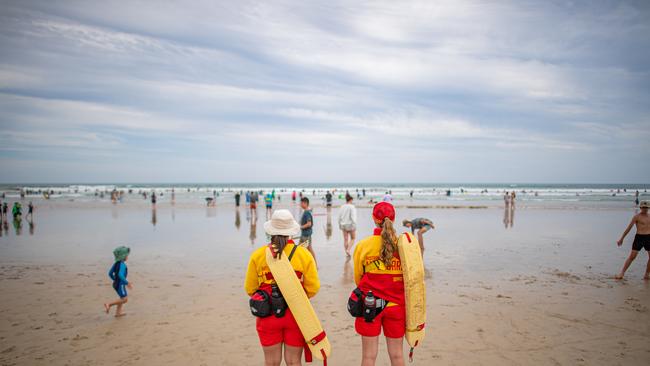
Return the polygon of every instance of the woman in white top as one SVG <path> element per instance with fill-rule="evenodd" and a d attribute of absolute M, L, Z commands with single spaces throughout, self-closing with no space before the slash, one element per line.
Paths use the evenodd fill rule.
<path fill-rule="evenodd" d="M 356 231 L 357 215 L 355 206 L 352 203 L 353 197 L 347 193 L 346 198 L 346 204 L 342 205 L 339 212 L 338 219 L 339 226 L 343 233 L 344 241 L 344 247 L 347 257 L 350 258 L 351 256 L 350 252 L 356 238 Z"/>

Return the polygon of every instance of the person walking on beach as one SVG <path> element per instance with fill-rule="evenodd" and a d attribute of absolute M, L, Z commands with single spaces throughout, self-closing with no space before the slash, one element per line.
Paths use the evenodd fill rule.
<path fill-rule="evenodd" d="M 257 220 L 257 206 L 258 196 L 257 192 L 253 191 L 250 196 L 250 204 L 251 216 L 254 217 L 254 220 Z"/>
<path fill-rule="evenodd" d="M 6 201 L 5 201 L 2 206 L 2 211 L 5 222 L 8 221 L 8 205 Z"/>
<path fill-rule="evenodd" d="M 31 200 L 28 205 L 28 214 L 27 212 L 26 218 L 33 218 L 34 206 Z"/>
<path fill-rule="evenodd" d="M 291 238 L 300 231 L 300 226 L 288 210 L 276 210 L 273 214 L 271 220 L 264 224 L 265 233 L 271 237 L 271 243 L 256 250 L 251 254 L 246 274 L 244 287 L 246 292 L 251 298 L 251 310 L 256 317 L 256 327 L 259 339 L 264 354 L 265 366 L 279 366 L 284 358 L 286 365 L 301 365 L 302 352 L 305 345 L 305 340 L 291 311 L 286 304 L 266 260 L 266 250 L 268 246 L 277 257 L 286 256 L 297 275 L 301 280 L 303 289 L 309 298 L 315 296 L 321 288 L 315 260 L 308 250 L 293 242 Z M 269 310 L 269 301 L 271 305 Z"/>
<path fill-rule="evenodd" d="M 391 203 L 393 199 L 391 194 L 387 191 L 383 197 L 382 201 L 385 202 Z"/>
<path fill-rule="evenodd" d="M 650 280 L 650 215 L 648 215 L 648 208 L 650 207 L 650 203 L 646 201 L 642 201 L 640 204 L 640 212 L 634 216 L 617 243 L 619 247 L 622 245 L 625 238 L 632 228 L 632 227 L 636 225 L 636 234 L 633 242 L 632 249 L 628 258 L 627 258 L 621 271 L 615 278 L 620 280 L 624 278 L 625 273 L 638 254 L 641 249 L 645 249 L 648 254 L 648 260 L 644 278 L 646 280 Z"/>
<path fill-rule="evenodd" d="M 109 303 L 105 303 L 104 306 L 106 314 L 109 314 L 112 306 L 116 306 L 115 317 L 120 317 L 126 314 L 122 310 L 124 304 L 126 304 L 128 300 L 127 288 L 132 289 L 133 284 L 127 280 L 128 270 L 126 264 L 126 262 L 130 253 L 130 248 L 124 246 L 120 246 L 113 251 L 115 261 L 108 273 L 110 278 L 113 282 L 113 287 L 120 299 Z"/>
<path fill-rule="evenodd" d="M 271 193 L 267 193 L 265 196 L 265 202 L 267 219 L 271 217 L 272 212 L 273 198 Z"/>
<path fill-rule="evenodd" d="M 153 191 L 151 195 L 151 202 L 153 207 L 157 206 L 156 205 L 156 202 L 157 200 L 155 191 Z"/>
<path fill-rule="evenodd" d="M 296 200 L 296 193 L 295 189 L 292 193 L 291 198 L 292 196 L 292 201 L 295 202 Z"/>
<path fill-rule="evenodd" d="M 329 191 L 327 191 L 325 196 L 326 202 L 326 206 L 328 207 L 332 207 L 332 202 L 333 196 L 331 192 Z"/>
<path fill-rule="evenodd" d="M 360 301 L 373 303 L 375 311 L 356 318 L 355 323 L 355 329 L 362 339 L 362 366 L 374 366 L 377 358 L 379 337 L 382 331 L 386 339 L 387 350 L 392 366 L 404 366 L 403 347 L 403 340 L 406 328 L 405 298 L 403 277 L 400 259 L 397 253 L 397 236 L 393 225 L 395 218 L 395 210 L 391 203 L 385 202 L 380 202 L 373 207 L 372 217 L 376 226 L 373 235 L 359 241 L 354 251 L 353 262 L 355 283 L 362 294 Z"/>
<path fill-rule="evenodd" d="M 310 203 L 308 197 L 303 197 L 300 204 L 303 211 L 300 223 L 301 235 L 299 244 L 307 248 L 314 258 L 315 261 L 317 259 L 313 250 L 311 237 L 313 232 L 313 217 L 312 212 L 309 206 Z"/>
<path fill-rule="evenodd" d="M 235 204 L 237 208 L 240 206 L 240 199 L 241 195 L 240 192 L 236 192 L 234 196 L 235 200 Z"/>
<path fill-rule="evenodd" d="M 635 206 L 639 206 L 639 192 L 640 191 L 636 190 L 635 195 Z"/>
<path fill-rule="evenodd" d="M 415 234 L 415 230 L 418 230 L 417 235 L 421 251 L 422 253 L 424 250 L 424 245 L 423 234 L 427 231 L 435 228 L 433 223 L 431 220 L 424 218 L 416 218 L 411 220 L 406 220 L 408 219 L 403 220 L 403 226 L 410 228 L 413 234 Z"/>
<path fill-rule="evenodd" d="M 346 204 L 342 205 L 339 212 L 338 219 L 339 227 L 342 231 L 344 240 L 344 248 L 347 258 L 351 258 L 351 248 L 353 247 L 356 237 L 357 212 L 355 206 L 352 204 L 353 198 L 349 193 L 346 197 Z"/>
<path fill-rule="evenodd" d="M 22 207 L 20 203 L 18 202 L 14 202 L 14 204 L 12 208 L 12 215 L 14 220 L 20 220 L 22 217 Z"/>

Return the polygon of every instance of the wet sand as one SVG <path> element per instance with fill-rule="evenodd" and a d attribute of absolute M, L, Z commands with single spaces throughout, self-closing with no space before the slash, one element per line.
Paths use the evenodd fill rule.
<path fill-rule="evenodd" d="M 243 290 L 243 276 L 250 251 L 264 243 L 264 210 L 259 207 L 256 226 L 247 219 L 247 209 L 223 205 L 213 208 L 188 205 L 174 208 L 163 203 L 155 212 L 143 205 L 39 203 L 32 231 L 25 221 L 19 237 L 11 223 L 0 239 L 0 365 L 99 365 L 118 364 L 262 365 L 262 354 Z M 512 227 L 504 227 L 510 216 L 497 206 L 484 209 L 399 208 L 397 220 L 425 215 L 434 221 L 437 230 L 425 234 L 428 304 L 427 340 L 415 353 L 415 364 L 474 365 L 502 364 L 571 365 L 646 365 L 650 360 L 650 281 L 642 281 L 647 255 L 642 252 L 622 282 L 611 279 L 629 252 L 631 236 L 620 249 L 614 244 L 634 210 L 619 208 L 581 210 L 516 208 Z M 344 258 L 341 235 L 336 224 L 337 208 L 329 212 L 318 204 L 314 209 L 315 225 L 314 241 L 323 287 L 313 302 L 333 345 L 332 365 L 354 365 L 360 363 L 360 342 L 344 304 L 353 287 L 351 264 Z M 102 303 L 115 297 L 106 273 L 111 263 L 111 249 L 120 244 L 131 245 L 133 253 L 129 261 L 129 279 L 135 284 L 125 308 L 128 315 L 118 320 L 103 313 Z M 359 208 L 359 238 L 371 233 L 370 210 Z M 377 365 L 389 365 L 382 341 Z M 296 206 L 283 202 L 296 216 L 300 213 Z"/>

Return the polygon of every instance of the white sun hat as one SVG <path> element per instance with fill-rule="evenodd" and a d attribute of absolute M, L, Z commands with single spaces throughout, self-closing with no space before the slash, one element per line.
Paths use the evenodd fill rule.
<path fill-rule="evenodd" d="M 276 235 L 287 236 L 292 237 L 298 234 L 300 230 L 300 226 L 295 220 L 292 214 L 288 210 L 284 209 L 280 209 L 273 212 L 271 220 L 264 223 L 264 229 L 267 234 L 271 236 Z"/>

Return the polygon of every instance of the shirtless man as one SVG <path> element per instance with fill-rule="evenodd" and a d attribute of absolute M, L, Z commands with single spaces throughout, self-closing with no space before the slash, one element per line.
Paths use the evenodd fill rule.
<path fill-rule="evenodd" d="M 640 204 L 640 208 L 641 212 L 635 215 L 621 237 L 617 242 L 617 246 L 621 246 L 626 235 L 627 235 L 634 225 L 636 225 L 636 233 L 630 255 L 625 262 L 622 270 L 619 275 L 615 276 L 616 279 L 623 279 L 625 273 L 638 254 L 641 249 L 645 249 L 649 256 L 644 279 L 646 280 L 650 280 L 650 215 L 648 215 L 648 209 L 650 205 L 649 201 L 642 201 Z"/>

